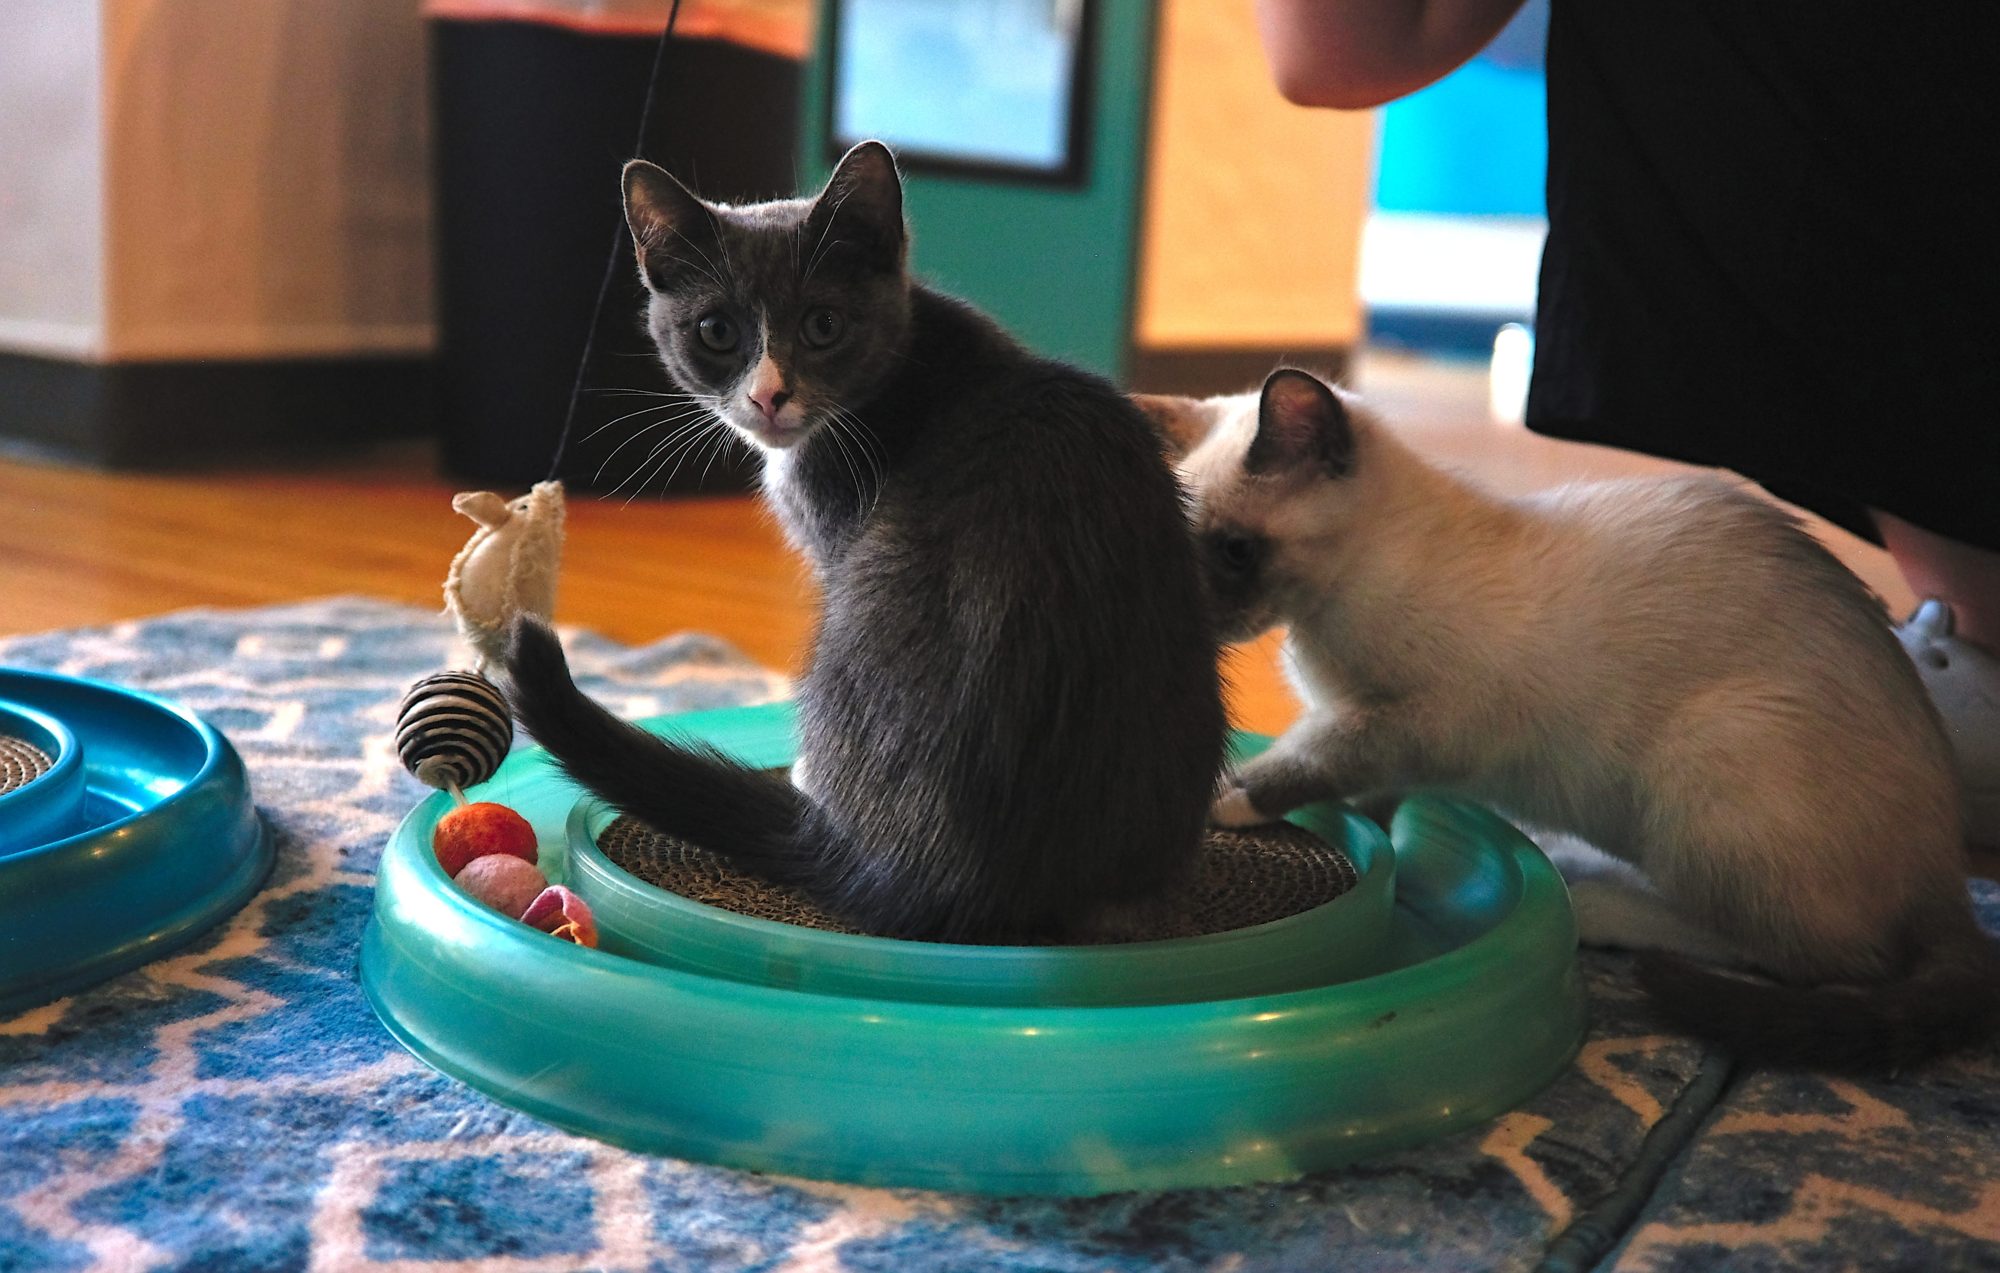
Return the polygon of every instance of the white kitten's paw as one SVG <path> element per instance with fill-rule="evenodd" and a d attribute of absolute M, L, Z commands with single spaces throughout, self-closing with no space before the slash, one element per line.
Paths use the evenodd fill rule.
<path fill-rule="evenodd" d="M 1627 947 L 1631 944 L 1632 904 L 1627 889 L 1602 879 L 1585 879 L 1569 883 L 1570 900 L 1577 927 L 1579 944 L 1586 947 L 1613 948 Z"/>
<path fill-rule="evenodd" d="M 1642 889 L 1646 887 L 1644 876 L 1636 867 L 1573 835 L 1523 827 L 1524 831 L 1557 869 L 1572 890 L 1586 881 L 1601 881 Z"/>
<path fill-rule="evenodd" d="M 815 795 L 811 789 L 806 760 L 802 757 L 794 762 L 789 771 L 789 777 L 792 787 L 809 797 Z"/>
<path fill-rule="evenodd" d="M 1242 828 L 1267 824 L 1278 820 L 1259 811 L 1251 801 L 1245 789 L 1238 787 L 1227 789 L 1213 801 L 1210 811 L 1210 821 L 1215 825 L 1226 828 Z"/>

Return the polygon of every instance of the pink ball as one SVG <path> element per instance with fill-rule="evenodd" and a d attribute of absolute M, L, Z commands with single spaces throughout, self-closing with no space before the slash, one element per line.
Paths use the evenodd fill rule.
<path fill-rule="evenodd" d="M 504 853 L 494 853 L 472 859 L 458 873 L 454 880 L 468 895 L 510 918 L 518 918 L 548 886 L 546 878 L 536 865 L 520 857 Z"/>
<path fill-rule="evenodd" d="M 598 933 L 592 912 L 583 899 L 567 888 L 558 885 L 549 887 L 533 899 L 520 916 L 523 922 L 559 938 L 587 947 L 597 947 Z"/>

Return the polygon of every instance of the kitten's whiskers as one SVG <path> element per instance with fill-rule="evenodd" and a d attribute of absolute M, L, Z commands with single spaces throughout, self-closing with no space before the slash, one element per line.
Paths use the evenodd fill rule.
<path fill-rule="evenodd" d="M 668 474 L 663 488 L 670 488 L 682 466 L 693 452 L 698 444 L 705 440 L 715 444 L 725 445 L 737 435 L 726 425 L 722 425 L 718 434 L 699 434 L 679 449 L 679 458 L 674 461 L 673 470 Z M 663 460 L 660 467 L 664 467 L 666 462 Z"/>
<path fill-rule="evenodd" d="M 848 469 L 856 490 L 857 498 L 861 495 L 864 484 L 861 474 L 850 453 L 849 446 L 843 435 L 840 418 L 837 414 L 829 413 L 826 419 L 825 434 L 837 449 L 843 463 Z"/>
<path fill-rule="evenodd" d="M 673 397 L 694 400 L 719 402 L 723 400 L 723 395 L 697 393 L 680 390 L 666 391 L 636 387 L 599 387 L 586 390 L 588 394 L 597 395 L 645 396 L 661 398 Z"/>
<path fill-rule="evenodd" d="M 683 422 L 688 421 L 693 412 L 655 421 L 632 433 L 610 452 L 601 463 L 592 480 L 594 484 L 601 479 L 605 470 L 616 456 L 620 452 L 633 441 L 656 429 L 679 425 L 669 437 L 669 442 L 683 430 L 695 426 Z"/>
<path fill-rule="evenodd" d="M 626 505 L 643 492 L 651 479 L 676 453 L 682 454 L 703 436 L 707 429 L 720 426 L 718 421 L 711 417 L 684 425 L 672 435 L 657 444 L 605 498 L 612 498 L 629 483 L 635 483 L 631 493 L 625 500 Z"/>
<path fill-rule="evenodd" d="M 614 425 L 635 417 L 688 405 L 680 402 L 665 402 L 650 405 L 617 417 L 600 425 L 578 441 L 587 441 Z M 698 409 L 710 409 L 704 404 L 692 404 Z"/>
<path fill-rule="evenodd" d="M 884 465 L 885 458 L 882 454 L 879 441 L 865 423 L 852 411 L 837 404 L 830 407 L 832 419 L 845 425 L 849 435 L 853 438 L 872 471 L 874 495 L 877 499 L 885 478 Z"/>
<path fill-rule="evenodd" d="M 728 445 L 732 435 L 726 430 L 715 439 L 697 486 L 705 485 L 709 473 L 715 461 L 721 455 Z"/>

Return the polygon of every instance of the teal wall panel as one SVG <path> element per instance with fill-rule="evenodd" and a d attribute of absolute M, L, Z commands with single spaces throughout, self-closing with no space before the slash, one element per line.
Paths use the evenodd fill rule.
<path fill-rule="evenodd" d="M 1116 378 L 1123 371 L 1132 323 L 1154 48 L 1154 6 L 1151 0 L 1099 0 L 1089 103 L 1092 114 L 1086 183 L 1080 188 L 923 172 L 905 174 L 915 271 L 927 282 L 981 306 L 1033 348 Z M 801 190 L 818 186 L 831 171 L 826 146 L 831 24 L 822 10 L 818 51 L 807 67 L 801 139 Z"/>

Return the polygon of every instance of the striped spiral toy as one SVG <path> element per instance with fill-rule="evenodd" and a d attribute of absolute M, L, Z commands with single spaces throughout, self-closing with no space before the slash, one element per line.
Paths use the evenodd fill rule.
<path fill-rule="evenodd" d="M 443 671 L 414 683 L 399 707 L 395 741 L 402 764 L 422 782 L 439 789 L 453 791 L 485 781 L 495 773 L 508 752 L 513 734 L 513 718 L 503 695 L 492 682 L 474 671 Z"/>

